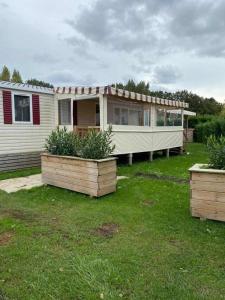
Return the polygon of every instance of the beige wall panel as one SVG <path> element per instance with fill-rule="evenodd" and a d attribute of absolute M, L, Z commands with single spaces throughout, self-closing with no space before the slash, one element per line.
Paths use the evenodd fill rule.
<path fill-rule="evenodd" d="M 40 98 L 40 125 L 26 124 L 15 124 L 5 125 L 3 115 L 3 104 L 2 91 L 0 88 L 0 154 L 20 153 L 36 151 L 43 151 L 46 138 L 55 127 L 54 114 L 54 96 L 46 94 L 39 94 Z M 25 94 L 33 94 L 31 92 Z"/>

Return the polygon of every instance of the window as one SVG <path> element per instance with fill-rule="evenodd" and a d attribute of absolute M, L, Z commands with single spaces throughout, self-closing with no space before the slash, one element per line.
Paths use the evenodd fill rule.
<path fill-rule="evenodd" d="M 165 109 L 158 108 L 157 111 L 157 116 L 156 125 L 159 126 L 165 126 Z"/>
<path fill-rule="evenodd" d="M 167 126 L 182 126 L 182 122 L 181 113 L 179 113 L 171 111 L 167 111 L 166 118 L 166 122 Z"/>
<path fill-rule="evenodd" d="M 71 123 L 71 100 L 69 99 L 65 99 L 67 100 L 59 100 L 58 103 L 59 121 L 59 125 L 70 125 Z"/>
<path fill-rule="evenodd" d="M 174 124 L 174 114 L 170 112 L 167 111 L 166 114 L 166 125 L 169 126 L 173 126 Z"/>
<path fill-rule="evenodd" d="M 144 126 L 150 126 L 151 125 L 150 122 L 150 110 L 144 110 Z"/>
<path fill-rule="evenodd" d="M 124 108 L 122 108 L 121 111 L 121 123 L 120 121 L 121 125 L 128 125 L 128 109 Z"/>
<path fill-rule="evenodd" d="M 129 125 L 141 126 L 142 124 L 142 112 L 140 110 L 134 109 L 130 109 L 129 112 Z"/>
<path fill-rule="evenodd" d="M 13 107 L 14 117 L 14 122 L 18 122 L 29 123 L 31 122 L 32 114 L 31 105 L 31 100 L 30 96 L 26 95 L 19 94 L 15 94 L 13 99 L 14 99 Z"/>
<path fill-rule="evenodd" d="M 114 124 L 119 125 L 120 123 L 120 108 L 116 107 L 114 109 L 114 113 L 113 117 L 114 121 Z"/>
<path fill-rule="evenodd" d="M 107 105 L 108 109 L 108 124 L 123 125 L 143 126 L 144 120 L 144 109 L 142 104 L 134 103 L 127 101 L 114 100 L 110 100 Z M 149 110 L 147 110 L 148 112 L 148 119 L 145 124 L 149 124 Z M 145 125 L 148 126 L 150 125 Z"/>
<path fill-rule="evenodd" d="M 163 109 L 159 108 L 157 110 L 157 126 L 182 126 L 182 119 L 181 114 L 176 112 L 177 111 Z"/>

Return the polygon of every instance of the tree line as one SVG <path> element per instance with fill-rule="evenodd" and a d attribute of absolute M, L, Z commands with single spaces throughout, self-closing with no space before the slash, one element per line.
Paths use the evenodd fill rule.
<path fill-rule="evenodd" d="M 161 98 L 166 99 L 181 101 L 183 101 L 189 104 L 189 110 L 193 111 L 201 115 L 220 115 L 225 114 L 225 109 L 224 105 L 217 101 L 213 97 L 207 98 L 203 97 L 191 92 L 184 90 L 174 92 L 160 91 L 152 91 L 150 88 L 150 84 L 145 82 L 146 81 L 141 81 L 136 84 L 134 80 L 130 79 L 126 84 L 121 83 L 113 84 L 112 86 L 134 92 L 147 95 Z"/>
<path fill-rule="evenodd" d="M 15 69 L 13 70 L 12 75 L 9 69 L 6 65 L 4 65 L 0 74 L 0 80 L 5 81 L 16 83 L 24 83 L 22 77 L 19 71 Z M 53 88 L 54 87 L 52 84 L 45 82 L 41 80 L 38 80 L 34 78 L 33 78 L 26 80 L 25 83 L 28 84 L 32 85 L 45 87 L 49 88 Z"/>
<path fill-rule="evenodd" d="M 193 111 L 200 115 L 221 115 L 225 116 L 225 106 L 217 101 L 212 97 L 208 98 L 202 97 L 194 93 L 184 90 L 174 92 L 160 91 L 151 91 L 149 82 L 141 81 L 136 83 L 134 80 L 130 79 L 125 84 L 120 82 L 112 85 L 112 86 L 134 92 L 147 95 L 166 99 L 182 101 L 189 103 L 189 110 Z M 19 71 L 15 69 L 13 70 L 12 74 L 7 66 L 3 66 L 2 71 L 0 74 L 0 80 L 13 82 L 18 83 L 23 83 L 22 77 Z M 49 88 L 53 88 L 52 84 L 33 78 L 32 78 L 25 81 L 25 83 L 32 85 L 40 86 Z"/>

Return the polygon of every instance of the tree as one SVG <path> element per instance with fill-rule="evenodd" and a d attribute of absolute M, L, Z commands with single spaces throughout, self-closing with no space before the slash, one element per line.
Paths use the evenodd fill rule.
<path fill-rule="evenodd" d="M 11 80 L 11 82 L 18 83 L 23 83 L 23 81 L 19 71 L 15 69 L 14 69 Z"/>
<path fill-rule="evenodd" d="M 174 92 L 160 91 L 151 91 L 149 84 L 144 81 L 140 81 L 140 82 L 136 84 L 134 80 L 130 79 L 126 84 L 120 83 L 116 84 L 117 88 L 123 89 L 155 97 L 172 100 L 188 102 L 190 110 L 202 115 L 206 114 L 213 115 L 218 115 L 222 112 L 223 105 L 215 100 L 214 98 L 205 98 L 191 92 L 184 90 Z M 115 83 L 113 86 L 115 87 Z"/>
<path fill-rule="evenodd" d="M 0 80 L 5 81 L 10 81 L 10 72 L 6 65 L 4 65 L 2 69 L 2 71 L 0 75 Z"/>
<path fill-rule="evenodd" d="M 50 88 L 54 88 L 54 86 L 52 84 L 42 81 L 32 78 L 28 80 L 27 79 L 26 83 L 32 85 L 44 87 Z"/>
<path fill-rule="evenodd" d="M 150 95 L 149 83 L 145 83 L 145 81 L 140 81 L 137 85 L 133 79 L 129 79 L 127 83 L 125 85 L 122 83 L 113 84 L 112 86 L 117 88 L 119 89 L 123 89 L 134 92 L 142 94 Z"/>
<path fill-rule="evenodd" d="M 225 117 L 225 100 L 222 106 L 222 109 L 220 115 L 223 117 Z"/>

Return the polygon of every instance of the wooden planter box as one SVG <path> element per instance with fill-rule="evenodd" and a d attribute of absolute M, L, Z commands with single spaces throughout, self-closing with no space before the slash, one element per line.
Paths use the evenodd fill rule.
<path fill-rule="evenodd" d="M 225 221 L 225 170 L 207 169 L 207 165 L 196 164 L 191 168 L 189 169 L 190 173 L 190 182 L 191 192 L 190 199 L 191 212 L 192 216 L 201 218 L 206 219 L 210 219 L 214 220 Z"/>
<path fill-rule="evenodd" d="M 45 153 L 41 155 L 42 171 L 42 179 L 43 183 L 63 188 L 97 197 L 105 195 L 116 191 L 116 173 L 117 169 L 116 164 L 116 158 L 110 158 L 98 160 L 84 159 L 76 157 L 64 156 L 52 155 Z"/>

